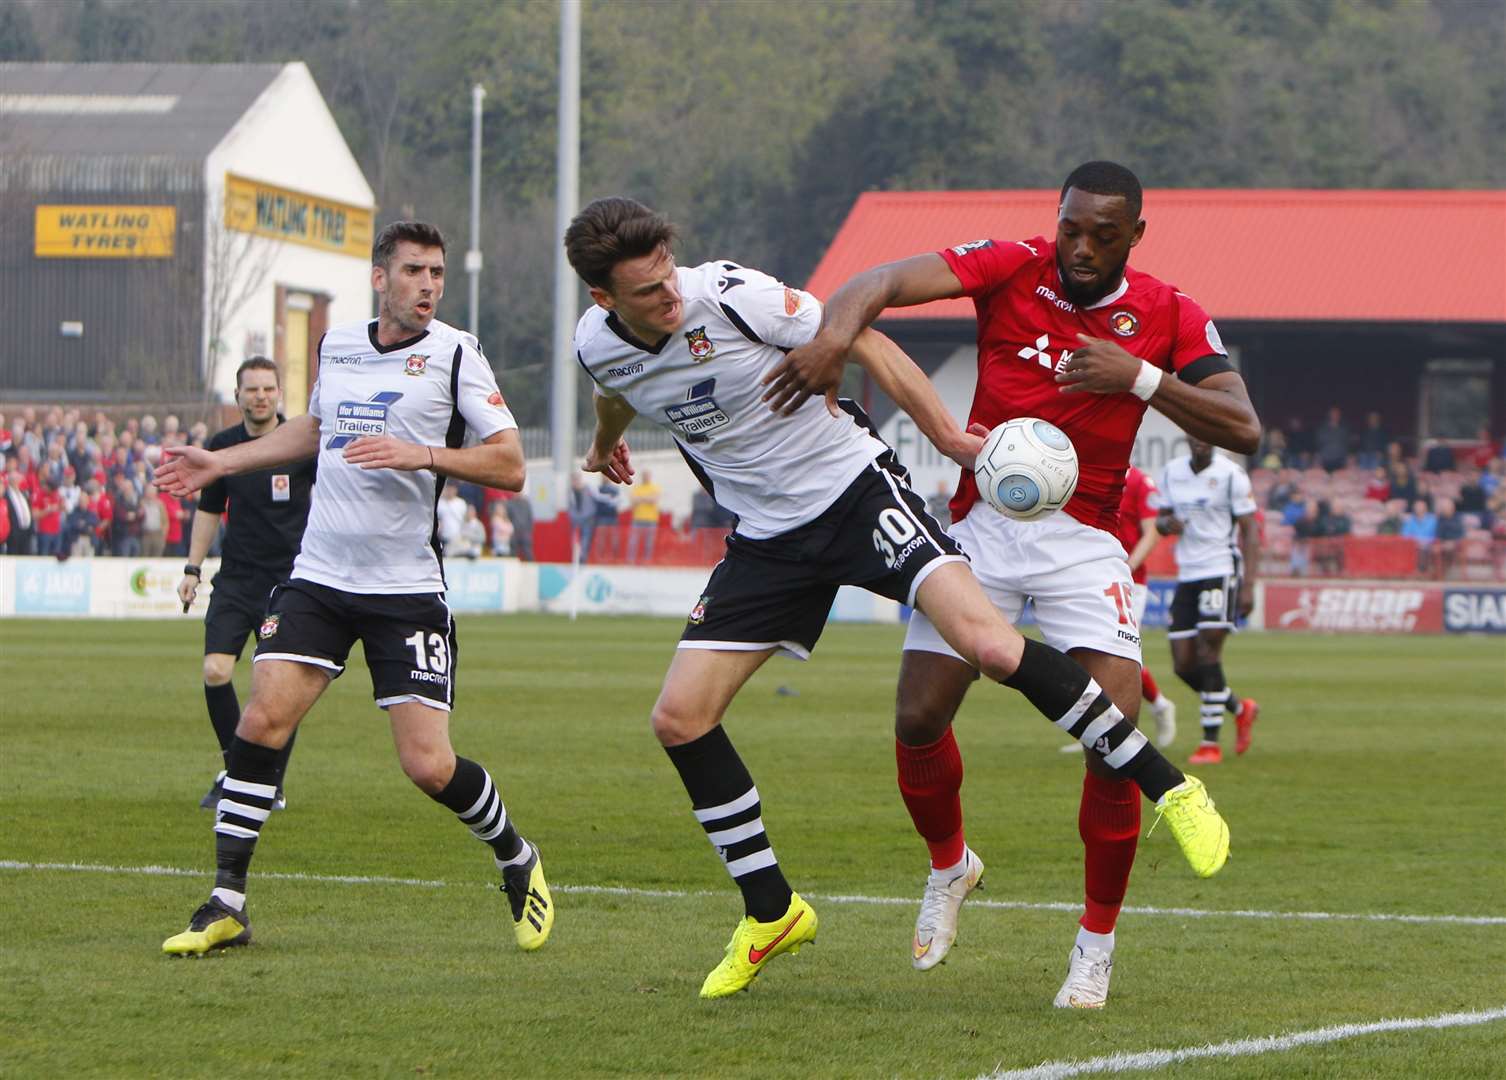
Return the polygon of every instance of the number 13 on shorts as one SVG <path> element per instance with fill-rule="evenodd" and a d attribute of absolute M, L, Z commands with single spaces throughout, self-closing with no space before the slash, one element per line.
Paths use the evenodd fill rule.
<path fill-rule="evenodd" d="M 1132 585 L 1125 582 L 1114 582 L 1104 590 L 1103 595 L 1108 596 L 1116 608 L 1119 624 L 1133 627 L 1137 626 L 1135 618 Z"/>

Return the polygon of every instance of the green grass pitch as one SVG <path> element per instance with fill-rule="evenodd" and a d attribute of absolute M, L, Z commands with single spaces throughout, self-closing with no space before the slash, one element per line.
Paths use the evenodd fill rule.
<path fill-rule="evenodd" d="M 1483 924 L 1127 912 L 1121 919 L 1110 1008 L 1098 1014 L 1051 1009 L 1075 926 L 1081 880 L 1076 814 L 1082 764 L 1017 694 L 983 683 L 958 718 L 969 840 L 990 868 L 948 964 L 924 975 L 911 970 L 907 947 L 927 861 L 895 791 L 891 720 L 899 627 L 832 626 L 810 664 L 772 660 L 736 701 L 726 722 L 763 795 L 765 821 L 786 874 L 822 917 L 817 945 L 774 963 L 747 995 L 707 1004 L 696 993 L 742 910 L 646 720 L 679 627 L 669 620 L 462 616 L 454 745 L 493 770 L 516 822 L 541 847 L 559 911 L 553 939 L 536 955 L 517 952 L 485 847 L 404 780 L 358 658 L 306 721 L 288 778 L 289 809 L 272 817 L 253 864 L 250 899 L 257 944 L 197 961 L 167 960 L 158 950 L 209 890 L 211 816 L 195 807 L 217 763 L 200 691 L 198 622 L 0 622 L 0 1076 L 972 1077 L 1036 1064 L 1506 1006 L 1506 644 L 1499 639 L 1242 635 L 1226 651 L 1232 685 L 1264 706 L 1251 754 L 1201 771 L 1233 829 L 1233 860 L 1211 881 L 1192 878 L 1164 829 L 1142 841 L 1128 903 L 1167 910 L 1493 916 Z M 1506 1070 L 1506 1021 L 1437 1031 L 1395 1032 L 1279 1051 L 1179 1063 L 1163 1073 L 1180 1077 L 1484 1077 Z M 1151 636 L 1146 655 L 1181 707 L 1180 760 L 1197 740 L 1195 698 L 1171 679 L 1164 636 Z"/>

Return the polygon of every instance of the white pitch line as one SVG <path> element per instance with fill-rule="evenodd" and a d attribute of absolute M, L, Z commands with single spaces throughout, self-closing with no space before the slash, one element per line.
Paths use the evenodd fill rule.
<path fill-rule="evenodd" d="M 1389 1019 L 1371 1023 L 1339 1025 L 1282 1035 L 1242 1039 L 1194 1047 L 1116 1054 L 1084 1060 L 1048 1062 L 1032 1067 L 984 1074 L 977 1080 L 1061 1080 L 1078 1075 L 1160 1069 L 1188 1060 L 1208 1058 L 1241 1057 L 1290 1050 L 1298 1047 L 1324 1044 L 1379 1033 L 1477 1025 L 1506 1019 L 1506 1007 L 1479 1011 L 1441 1014 L 1429 1017 Z"/>
<path fill-rule="evenodd" d="M 1387 922 L 1436 925 L 1506 925 L 1506 916 L 1427 915 L 1385 913 L 1297 912 L 1251 909 L 1227 910 L 1172 907 L 1125 906 L 1121 911 L 1126 914 L 1187 918 L 1234 918 L 1264 920 Z M 212 871 L 154 865 L 124 866 L 70 862 L 34 862 L 0 859 L 0 870 L 81 872 L 176 877 L 208 877 Z M 355 885 L 389 885 L 426 888 L 473 887 L 480 883 L 363 875 L 328 875 L 298 872 L 257 872 L 256 879 Z M 670 899 L 726 896 L 726 891 L 649 889 L 621 886 L 550 884 L 552 892 Z M 1081 903 L 1013 901 L 969 898 L 969 908 L 1080 913 Z M 911 907 L 916 901 L 910 897 L 887 897 L 858 894 L 822 894 L 811 892 L 805 896 L 834 903 Z"/>

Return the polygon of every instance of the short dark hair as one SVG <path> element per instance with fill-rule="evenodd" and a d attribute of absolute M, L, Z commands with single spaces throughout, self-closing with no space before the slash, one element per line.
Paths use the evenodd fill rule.
<path fill-rule="evenodd" d="M 581 279 L 591 286 L 603 289 L 610 289 L 612 271 L 619 262 L 647 255 L 672 244 L 676 235 L 676 228 L 665 216 L 630 198 L 619 196 L 596 199 L 576 215 L 565 232 L 564 244 L 569 262 Z"/>
<path fill-rule="evenodd" d="M 1124 197 L 1129 215 L 1138 221 L 1142 206 L 1142 188 L 1140 182 L 1133 172 L 1126 167 L 1111 161 L 1098 160 L 1082 164 L 1071 172 L 1062 186 L 1060 197 L 1064 200 L 1069 189 L 1073 188 L 1092 194 Z"/>
<path fill-rule="evenodd" d="M 236 371 L 236 390 L 241 389 L 242 375 L 249 370 L 269 370 L 273 372 L 280 388 L 280 372 L 276 364 L 266 356 L 258 355 L 244 360 Z"/>
<path fill-rule="evenodd" d="M 438 247 L 443 252 L 447 251 L 445 241 L 439 229 L 431 224 L 413 221 L 395 221 L 385 226 L 378 235 L 373 245 L 372 256 L 372 265 L 387 268 L 399 242 L 406 240 L 423 247 Z"/>

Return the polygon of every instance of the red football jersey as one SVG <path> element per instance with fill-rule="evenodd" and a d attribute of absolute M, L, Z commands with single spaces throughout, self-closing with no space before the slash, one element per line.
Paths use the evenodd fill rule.
<path fill-rule="evenodd" d="M 1119 521 L 1116 535 L 1129 555 L 1140 541 L 1143 534 L 1141 523 L 1143 519 L 1156 517 L 1157 511 L 1151 504 L 1151 499 L 1157 492 L 1154 482 L 1137 468 L 1130 466 L 1127 471 L 1119 509 Z M 1131 573 L 1135 583 L 1145 584 L 1148 576 L 1146 566 L 1144 562 Z"/>
<path fill-rule="evenodd" d="M 1133 355 L 1178 374 L 1205 357 L 1218 359 L 1189 373 L 1195 380 L 1228 368 L 1226 351 L 1209 316 L 1195 301 L 1152 276 L 1127 267 L 1120 287 L 1090 308 L 1082 309 L 1065 298 L 1057 268 L 1054 242 L 1038 237 L 1028 241 L 977 241 L 940 251 L 976 306 L 978 325 L 978 381 L 969 421 L 992 428 L 1013 417 L 1032 416 L 1048 420 L 1066 432 L 1077 450 L 1080 472 L 1079 486 L 1064 511 L 1083 523 L 1114 532 L 1132 446 L 1147 404 L 1131 394 L 1062 393 L 1054 378 L 1080 344 L 1078 333 L 1117 342 Z M 950 505 L 953 522 L 961 520 L 979 498 L 972 470 L 965 470 Z"/>

